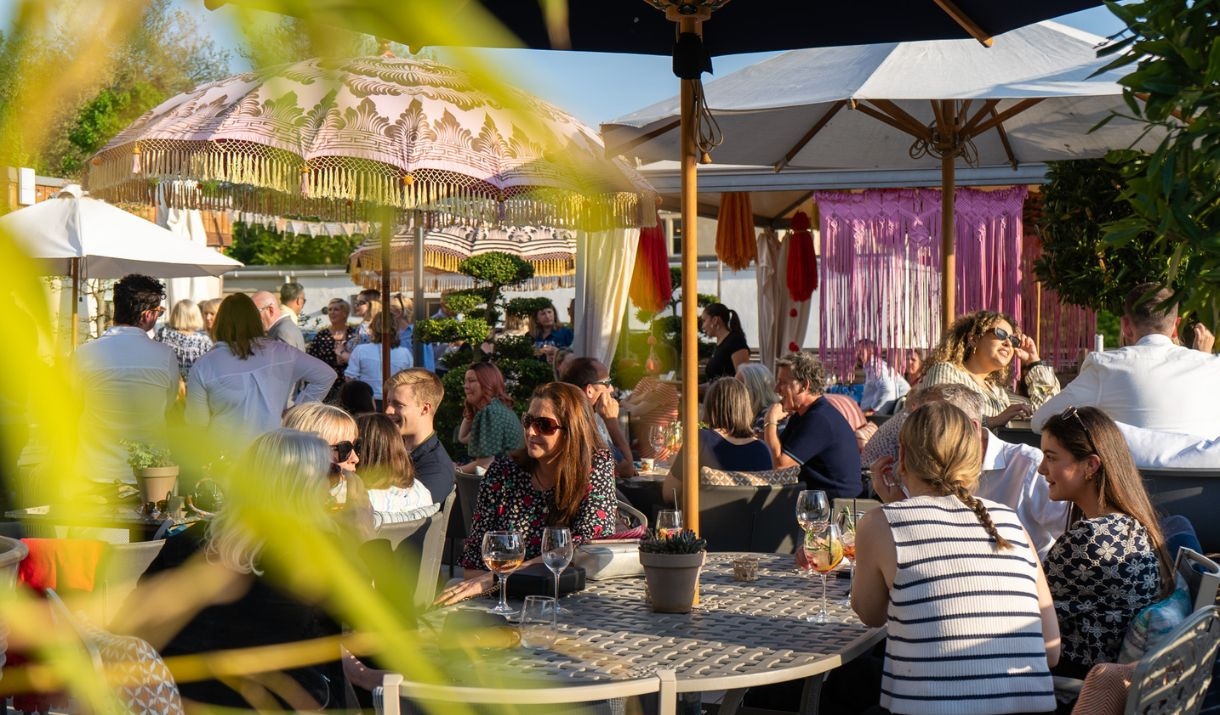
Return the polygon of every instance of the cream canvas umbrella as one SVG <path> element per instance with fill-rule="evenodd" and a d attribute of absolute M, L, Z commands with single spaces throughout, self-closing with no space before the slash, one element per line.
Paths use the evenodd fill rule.
<path fill-rule="evenodd" d="M 72 306 L 76 309 L 81 281 L 87 278 L 119 278 L 130 273 L 140 273 L 161 278 L 219 276 L 244 264 L 211 249 L 203 247 L 153 223 L 98 199 L 81 195 L 80 186 L 69 186 L 56 197 L 18 210 L 0 217 L 0 233 L 9 237 L 31 256 L 43 264 L 47 275 L 71 276 L 72 282 Z M 76 321 L 73 319 L 73 345 L 76 341 Z"/>

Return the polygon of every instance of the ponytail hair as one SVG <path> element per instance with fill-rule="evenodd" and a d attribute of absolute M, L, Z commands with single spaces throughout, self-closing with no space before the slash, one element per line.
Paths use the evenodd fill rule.
<path fill-rule="evenodd" d="M 730 333 L 742 333 L 744 332 L 737 312 L 720 303 L 711 303 L 704 308 L 705 314 L 721 319 L 725 324 Z"/>
<path fill-rule="evenodd" d="M 960 409 L 946 402 L 934 401 L 921 406 L 908 416 L 901 429 L 899 439 L 902 450 L 901 468 L 904 477 L 921 479 L 941 495 L 952 495 L 973 511 L 981 524 L 999 548 L 1011 548 L 1012 544 L 1000 534 L 985 506 L 972 492 L 980 473 L 983 455 L 981 441 L 967 415 Z"/>

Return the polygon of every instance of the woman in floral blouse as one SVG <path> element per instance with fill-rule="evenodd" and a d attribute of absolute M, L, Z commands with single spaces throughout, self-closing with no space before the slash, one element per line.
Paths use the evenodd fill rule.
<path fill-rule="evenodd" d="M 336 297 L 329 302 L 326 311 L 329 322 L 328 328 L 319 331 L 306 350 L 308 354 L 321 360 L 334 370 L 337 376 L 343 375 L 350 357 L 347 344 L 358 336 L 358 328 L 347 324 L 350 313 L 350 308 L 347 302 Z M 331 405 L 338 402 L 338 394 L 344 381 L 340 379 L 336 379 L 324 401 Z"/>
<path fill-rule="evenodd" d="M 1062 635 L 1062 654 L 1056 673 L 1081 678 L 1094 663 L 1116 661 L 1130 621 L 1139 610 L 1169 595 L 1173 590 L 1172 571 L 1157 518 L 1120 430 L 1106 414 L 1094 407 L 1071 408 L 1051 418 L 1043 428 L 1041 445 L 1045 457 L 1038 470 L 1047 479 L 1050 499 L 1072 502 L 1068 530 L 1054 543 L 1044 563 Z"/>
<path fill-rule="evenodd" d="M 581 390 L 566 383 L 548 383 L 536 389 L 524 418 L 526 448 L 495 457 L 480 485 L 471 526 L 461 557 L 465 580 L 439 594 L 438 603 L 452 603 L 488 590 L 492 585 L 492 574 L 484 569 L 481 554 L 481 543 L 485 532 L 500 530 L 517 531 L 523 535 L 528 563 L 540 561 L 542 530 L 547 526 L 568 526 L 576 544 L 614 534 L 617 514 L 613 459 L 594 427 L 592 408 Z"/>

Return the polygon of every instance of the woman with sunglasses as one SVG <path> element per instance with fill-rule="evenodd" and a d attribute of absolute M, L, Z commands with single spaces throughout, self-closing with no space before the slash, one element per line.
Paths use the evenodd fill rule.
<path fill-rule="evenodd" d="M 360 448 L 359 433 L 356 421 L 342 409 L 321 403 L 310 403 L 294 406 L 284 414 L 283 427 L 314 434 L 325 440 L 331 449 L 331 466 L 328 477 L 331 509 L 340 514 L 344 523 L 360 538 L 366 539 L 371 536 L 373 529 L 373 511 L 364 484 L 356 475 L 355 470 L 360 461 L 358 453 Z"/>
<path fill-rule="evenodd" d="M 1068 528 L 1049 550 L 1045 566 L 1063 639 L 1062 659 L 1057 673 L 1081 678 L 1095 662 L 1116 662 L 1130 621 L 1139 610 L 1167 596 L 1173 591 L 1172 568 L 1160 526 L 1139 472 L 1132 460 L 1125 439 L 1113 420 L 1096 407 L 1072 408 L 1049 419 L 1043 427 L 1041 447 L 1044 457 L 1038 471 L 1047 479 L 1050 499 L 1072 502 Z"/>
<path fill-rule="evenodd" d="M 924 387 L 945 383 L 961 384 L 970 387 L 984 398 L 983 416 L 986 428 L 1001 428 L 1013 419 L 1028 419 L 1035 409 L 1059 392 L 1060 386 L 1053 369 L 1041 362 L 1036 345 L 1030 336 L 1018 334 L 1011 319 L 1004 314 L 991 311 L 978 311 L 957 318 L 930 356 L 919 385 Z M 1010 380 L 1013 358 L 1022 360 L 1023 380 L 1033 405 L 1013 400 L 1006 388 Z"/>
<path fill-rule="evenodd" d="M 590 402 L 579 388 L 565 383 L 547 383 L 536 389 L 523 419 L 526 441 L 525 448 L 495 457 L 480 484 L 472 522 L 459 563 L 465 568 L 463 581 L 446 589 L 438 596 L 437 603 L 453 603 L 489 590 L 493 586 L 492 574 L 485 570 L 481 555 L 482 536 L 489 531 L 515 531 L 523 535 L 527 564 L 540 561 L 542 531 L 548 526 L 565 526 L 570 529 L 575 546 L 587 540 L 607 537 L 614 533 L 617 514 L 613 457 L 597 434 Z"/>
<path fill-rule="evenodd" d="M 359 467 L 357 471 L 365 487 L 377 521 L 382 524 L 399 523 L 429 516 L 438 510 L 441 499 L 434 500 L 428 488 L 415 478 L 414 468 L 396 422 L 386 414 L 372 413 L 358 416 L 356 420 L 360 436 L 355 450 Z"/>
<path fill-rule="evenodd" d="M 496 455 L 520 449 L 525 444 L 521 421 L 513 411 L 511 400 L 506 393 L 503 375 L 493 363 L 484 362 L 471 365 L 465 373 L 464 384 L 465 401 L 463 407 L 463 417 L 459 427 L 458 441 L 467 445 L 467 451 L 472 461 L 458 467 L 462 472 L 475 473 L 477 469 L 486 470 Z"/>

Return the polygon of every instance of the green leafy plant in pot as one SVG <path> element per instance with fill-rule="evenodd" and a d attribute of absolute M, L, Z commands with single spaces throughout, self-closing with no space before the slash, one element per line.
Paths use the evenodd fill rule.
<path fill-rule="evenodd" d="M 168 498 L 176 486 L 180 468 L 172 459 L 168 449 L 158 448 L 143 442 L 124 440 L 120 444 L 127 449 L 128 455 L 127 462 L 131 466 L 139 488 L 141 503 L 159 502 Z"/>
<path fill-rule="evenodd" d="M 654 613 L 690 613 L 697 589 L 699 575 L 706 558 L 706 540 L 698 537 L 693 531 L 683 530 L 665 536 L 654 530 L 639 543 L 639 557 L 644 571 Z"/>

